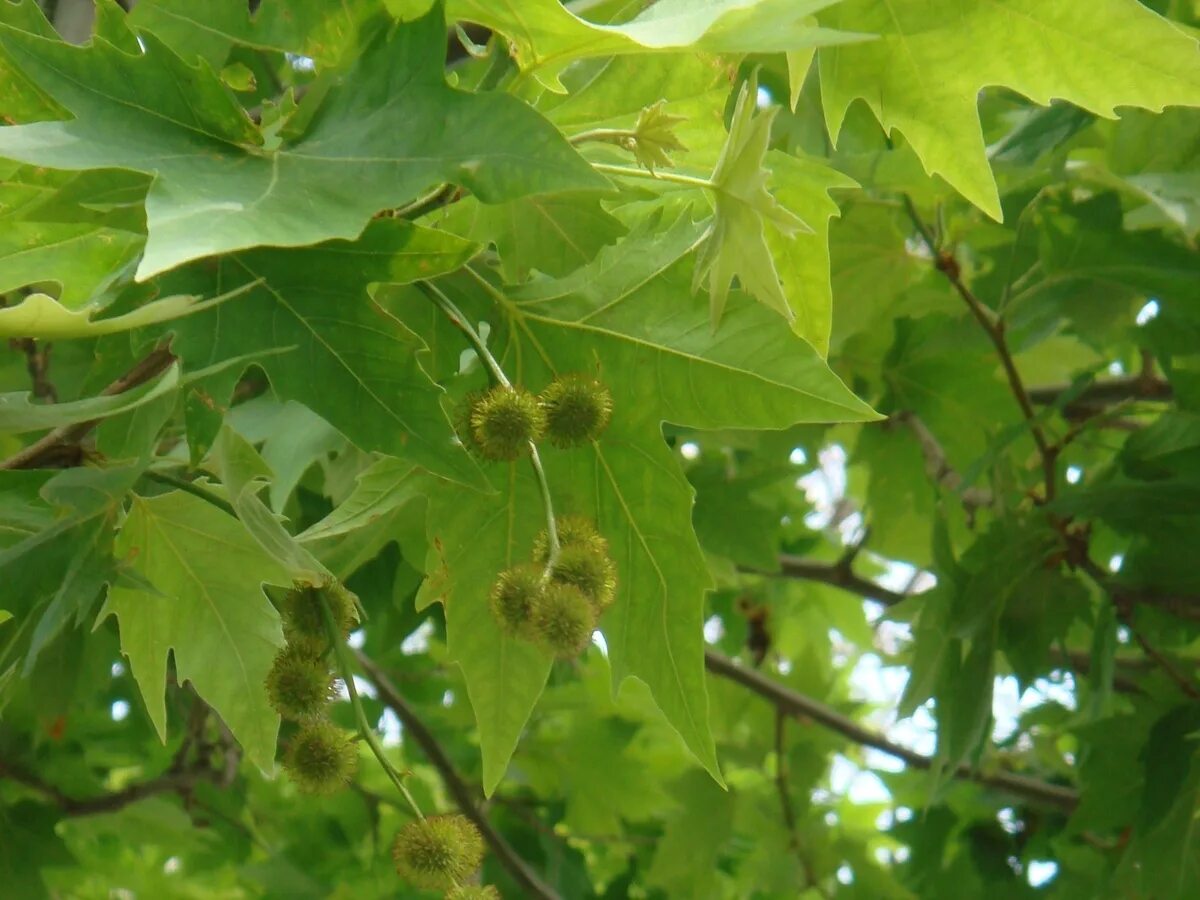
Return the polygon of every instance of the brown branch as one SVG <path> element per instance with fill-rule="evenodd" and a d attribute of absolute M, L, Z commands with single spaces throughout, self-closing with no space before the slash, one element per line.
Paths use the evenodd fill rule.
<path fill-rule="evenodd" d="M 1058 451 L 1046 437 L 1007 343 L 1004 320 L 998 316 L 977 297 L 963 281 L 961 267 L 951 252 L 939 250 L 927 225 L 923 221 L 910 196 L 903 194 L 902 198 L 905 209 L 929 250 L 935 268 L 943 274 L 963 300 L 993 345 L 1000 360 L 1012 393 L 1025 419 L 1042 461 L 1046 500 L 1052 500 L 1056 490 L 1056 466 Z"/>
<path fill-rule="evenodd" d="M 1193 700 L 1200 700 L 1200 689 L 1194 679 L 1181 672 L 1163 653 L 1155 648 L 1133 625 L 1130 616 L 1122 614 L 1121 619 L 1123 623 L 1148 657 L 1177 685 L 1184 694 Z"/>
<path fill-rule="evenodd" d="M 396 714 L 403 725 L 405 733 L 420 747 L 432 765 L 438 770 L 448 791 L 463 814 L 474 823 L 497 858 L 526 892 L 527 896 L 553 900 L 559 900 L 560 895 L 537 874 L 491 824 L 479 807 L 473 793 L 456 769 L 436 738 L 405 700 L 377 663 L 358 650 L 352 650 L 356 660 L 374 686 L 381 701 Z"/>
<path fill-rule="evenodd" d="M 856 575 L 844 561 L 837 563 L 825 563 L 809 561 L 801 557 L 783 553 L 779 557 L 779 573 L 766 572 L 748 567 L 740 567 L 742 572 L 767 576 L 776 575 L 824 584 L 842 589 L 887 607 L 895 606 L 906 599 L 906 594 L 889 589 L 873 581 Z"/>
<path fill-rule="evenodd" d="M 899 411 L 892 418 L 907 425 L 913 433 L 918 443 L 925 461 L 926 471 L 930 478 L 935 484 L 959 495 L 963 506 L 969 511 L 992 505 L 994 499 L 992 493 L 985 489 L 970 487 L 960 490 L 963 480 L 961 475 L 950 465 L 947 455 L 935 436 L 915 413 L 908 411 Z"/>
<path fill-rule="evenodd" d="M 1064 411 L 1077 407 L 1081 409 L 1092 409 L 1128 400 L 1170 401 L 1174 397 L 1172 385 L 1164 379 L 1152 376 L 1137 375 L 1094 382 L 1072 399 L 1066 406 Z M 1029 388 L 1028 394 L 1033 403 L 1041 405 L 1052 405 L 1074 388 L 1069 383 Z"/>
<path fill-rule="evenodd" d="M 714 674 L 736 682 L 764 698 L 789 715 L 798 718 L 806 718 L 840 734 L 857 744 L 875 749 L 901 760 L 913 769 L 928 770 L 934 765 L 933 759 L 889 740 L 883 735 L 863 726 L 826 705 L 776 682 L 758 672 L 710 650 L 705 650 L 705 667 Z M 1008 772 L 986 773 L 961 764 L 953 772 L 954 777 L 972 781 L 1026 800 L 1068 812 L 1074 809 L 1080 799 L 1077 792 L 1071 788 Z"/>
<path fill-rule="evenodd" d="M 191 769 L 183 771 L 173 771 L 146 781 L 133 784 L 121 790 L 87 798 L 78 798 L 67 794 L 37 777 L 0 760 L 0 776 L 40 794 L 53 803 L 67 816 L 83 816 L 117 811 L 131 804 L 158 794 L 171 793 L 186 795 L 201 781 L 217 781 L 217 773 L 206 770 Z"/>
<path fill-rule="evenodd" d="M 26 367 L 32 383 L 32 392 L 35 398 L 52 403 L 57 402 L 57 391 L 49 377 L 49 360 L 52 344 L 48 343 L 40 344 L 32 338 L 17 338 L 10 340 L 10 347 L 25 354 L 26 360 Z"/>
<path fill-rule="evenodd" d="M 65 450 L 74 446 L 100 423 L 101 419 L 94 419 L 57 428 L 7 459 L 0 461 L 0 470 L 37 468 L 61 456 Z M 166 370 L 177 359 L 166 344 L 161 344 L 129 370 L 102 390 L 99 396 L 110 396 L 123 393 L 149 381 Z"/>

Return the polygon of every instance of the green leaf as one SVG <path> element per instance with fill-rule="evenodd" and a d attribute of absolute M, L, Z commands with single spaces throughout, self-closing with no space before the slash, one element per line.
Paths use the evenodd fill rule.
<path fill-rule="evenodd" d="M 534 646 L 501 633 L 493 622 L 487 601 L 490 589 L 500 571 L 531 558 L 534 537 L 545 525 L 540 497 L 528 464 L 512 464 L 495 467 L 491 479 L 496 491 L 464 497 L 463 492 L 444 483 L 433 485 L 427 515 L 429 547 L 425 570 L 429 574 L 418 595 L 418 610 L 437 600 L 444 604 L 450 653 L 462 669 L 479 733 L 483 764 L 483 788 L 490 797 L 502 779 L 523 728 L 543 688 L 552 663 L 551 656 Z"/>
<path fill-rule="evenodd" d="M 191 67 L 149 34 L 144 54 L 130 57 L 99 38 L 84 49 L 0 27 L 0 47 L 76 117 L 70 121 L 41 123 L 0 129 L 0 156 L 60 169 L 122 167 L 157 175 L 146 199 L 148 239 L 137 277 L 144 279 L 191 259 L 258 245 L 294 246 L 359 235 L 375 211 L 403 204 L 440 181 L 459 183 L 487 202 L 501 202 L 536 193 L 605 187 L 605 180 L 594 173 L 551 126 L 518 100 L 503 95 L 477 96 L 450 89 L 442 77 L 444 27 L 436 10 L 416 23 L 378 28 L 340 83 L 306 103 L 319 106 L 306 133 L 276 149 L 266 149 L 262 135 L 206 63 Z M 386 96 L 379 115 L 364 115 L 365 105 Z"/>
<path fill-rule="evenodd" d="M 810 159 L 771 151 L 767 157 L 775 199 L 783 208 L 794 211 L 812 230 L 801 230 L 789 235 L 777 228 L 765 229 L 766 243 L 778 273 L 780 284 L 792 317 L 792 329 L 807 341 L 824 357 L 828 352 L 833 320 L 833 299 L 829 242 L 831 218 L 839 215 L 838 205 L 829 197 L 829 190 L 858 187 L 855 182 L 835 170 Z"/>
<path fill-rule="evenodd" d="M 766 237 L 766 225 L 768 221 L 787 238 L 811 230 L 804 222 L 779 204 L 766 187 L 769 175 L 764 166 L 771 124 L 778 108 L 771 108 L 756 115 L 756 83 L 752 80 L 743 84 L 736 103 L 727 140 L 712 176 L 715 215 L 707 238 L 698 251 L 693 282 L 693 290 L 706 278 L 709 286 L 711 327 L 715 330 L 720 322 L 732 282 L 736 276 L 744 289 L 765 305 L 792 321 L 794 314 L 779 284 L 779 277 Z"/>
<path fill-rule="evenodd" d="M 307 56 L 324 65 L 335 65 L 354 49 L 360 29 L 376 11 L 378 4 L 369 0 L 353 0 L 332 4 L 319 0 L 296 0 L 264 3 L 251 15 L 249 5 L 238 0 L 209 0 L 202 7 L 185 0 L 146 0 L 135 5 L 129 15 L 129 23 L 137 29 L 152 32 L 183 58 L 199 55 L 215 67 L 221 66 L 235 43 L 266 50 L 289 51 Z"/>
<path fill-rule="evenodd" d="M 603 208 L 597 196 L 560 194 L 552 196 L 536 196 L 494 205 L 479 204 L 471 237 L 482 242 L 494 242 L 500 255 L 505 279 L 510 282 L 523 281 L 532 269 L 554 276 L 564 275 L 590 262 L 602 247 L 612 243 L 626 233 L 626 227 Z"/>
<path fill-rule="evenodd" d="M 845 0 L 818 16 L 822 24 L 834 28 L 851 28 L 879 35 L 879 40 L 819 50 L 822 98 L 828 130 L 836 142 L 848 108 L 855 99 L 863 99 L 886 130 L 899 129 L 918 153 L 928 173 L 940 175 L 966 198 L 998 221 L 1002 217 L 999 195 L 988 163 L 976 105 L 980 90 L 991 85 L 1010 88 L 1043 105 L 1059 97 L 1101 116 L 1114 117 L 1117 106 L 1137 106 L 1157 110 L 1173 104 L 1200 105 L 1200 78 L 1196 41 L 1133 0 L 1102 0 L 1084 5 L 1070 0 L 890 0 Z"/>
<path fill-rule="evenodd" d="M 124 314 L 102 319 L 93 318 L 97 311 L 94 307 L 73 310 L 45 294 L 33 293 L 16 306 L 0 308 L 0 338 L 27 337 L 43 340 L 59 340 L 96 337 L 155 325 L 204 311 L 245 293 L 253 285 L 247 285 L 207 299 L 189 295 L 170 296 L 153 301 Z"/>
<path fill-rule="evenodd" d="M 159 737 L 166 740 L 166 710 L 164 698 L 168 652 L 173 655 L 178 681 L 190 681 L 199 695 L 217 711 L 241 743 L 249 758 L 264 772 L 273 771 L 278 718 L 267 699 L 263 680 L 283 639 L 278 615 L 263 592 L 263 584 L 291 585 L 287 573 L 253 544 L 238 521 L 190 493 L 175 492 L 149 499 L 136 497 L 117 541 L 117 554 L 133 558 L 132 568 L 166 596 L 114 585 L 101 615 L 118 618 L 122 651 L 128 658 Z"/>
<path fill-rule="evenodd" d="M 184 360 L 230 359 L 269 345 L 284 351 L 261 362 L 281 398 L 301 401 L 362 449 L 408 458 L 434 473 L 468 484 L 479 483 L 478 468 L 454 442 L 453 433 L 439 402 L 441 393 L 422 368 L 423 344 L 410 330 L 371 301 L 365 289 L 370 282 L 403 283 L 453 270 L 474 251 L 475 245 L 449 235 L 391 219 L 374 222 L 358 242 L 334 241 L 301 250 L 262 249 L 226 257 L 212 266 L 191 267 L 180 279 L 187 289 L 199 292 L 235 284 L 248 287 L 248 293 L 236 302 L 178 322 L 175 349 Z M 232 378 L 222 389 L 232 391 Z"/>
<path fill-rule="evenodd" d="M 503 300 L 513 330 L 489 338 L 494 353 L 511 362 L 514 381 L 539 390 L 558 372 L 596 371 L 618 400 L 612 423 L 600 443 L 570 451 L 545 450 L 543 458 L 558 513 L 590 516 L 609 541 L 618 569 L 618 601 L 601 622 L 612 662 L 614 685 L 631 676 L 645 680 L 663 712 L 706 768 L 717 777 L 714 747 L 708 730 L 701 633 L 703 597 L 711 585 L 691 524 L 692 490 L 660 435 L 663 420 L 701 428 L 781 428 L 803 421 L 871 419 L 874 414 L 844 388 L 811 347 L 788 331 L 776 316 L 739 295 L 715 341 L 709 335 L 702 307 L 680 307 L 679 298 L 688 286 L 687 266 L 676 262 L 698 240 L 699 227 L 683 219 L 663 234 L 645 230 L 602 252 L 590 266 L 561 280 L 534 282 Z M 463 586 L 446 601 L 450 650 L 462 666 L 480 719 L 501 714 L 474 698 L 485 690 L 493 704 L 505 702 L 502 721 L 480 725 L 490 786 L 504 763 L 541 686 L 546 662 L 533 653 L 521 659 L 521 691 L 496 685 L 500 671 L 512 681 L 511 641 L 498 639 L 487 609 L 487 589 L 505 563 L 528 558 L 530 524 L 511 525 L 516 510 L 525 524 L 541 510 L 521 464 L 507 483 L 493 480 L 502 495 L 468 501 L 460 495 L 430 509 L 430 571 Z M 450 286 L 471 309 L 487 298 L 468 280 Z M 483 560 L 482 546 L 496 540 L 493 529 L 510 534 Z M 501 730 L 509 738 L 501 748 L 488 745 Z M 428 588 L 425 600 L 440 597 L 442 588 Z M 646 378 L 653 378 L 654 392 L 645 392 Z M 493 310 L 480 314 L 495 322 Z"/>
<path fill-rule="evenodd" d="M 409 462 L 391 458 L 381 458 L 358 476 L 353 492 L 328 515 L 304 531 L 298 538 L 305 542 L 313 542 L 335 537 L 369 526 L 423 493 L 428 488 L 419 471 Z"/>
<path fill-rule="evenodd" d="M 769 53 L 839 42 L 861 40 L 862 36 L 836 33 L 815 26 L 807 17 L 839 0 L 721 0 L 700 4 L 686 0 L 659 0 L 623 25 L 599 25 L 582 19 L 554 0 L 525 0 L 520 5 L 491 3 L 484 0 L 449 0 L 447 18 L 475 22 L 506 35 L 512 41 L 514 54 L 522 71 L 531 71 L 551 90 L 563 90 L 558 76 L 566 65 L 575 60 L 599 56 L 654 51 L 700 50 L 712 52 Z"/>
<path fill-rule="evenodd" d="M 30 402 L 32 395 L 26 392 L 0 394 L 0 433 L 18 433 L 48 429 L 110 416 L 130 410 L 176 390 L 180 383 L 179 366 L 174 363 L 156 379 L 119 394 L 97 396 L 81 400 L 54 404 L 37 404 Z"/>

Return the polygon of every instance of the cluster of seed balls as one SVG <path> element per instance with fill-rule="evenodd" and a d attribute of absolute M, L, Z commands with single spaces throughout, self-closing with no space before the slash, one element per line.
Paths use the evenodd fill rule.
<path fill-rule="evenodd" d="M 572 658 L 585 648 L 601 614 L 614 600 L 616 581 L 615 567 L 609 555 L 607 543 L 587 519 L 566 516 L 555 524 L 561 551 L 550 567 L 550 538 L 544 530 L 535 543 L 532 562 L 520 564 L 500 573 L 489 596 L 492 613 L 504 633 L 538 643 L 560 658 Z M 589 375 L 574 373 L 558 377 L 537 396 L 520 387 L 500 386 L 471 398 L 464 428 L 467 446 L 488 460 L 510 461 L 527 452 L 531 443 L 545 439 L 559 448 L 577 447 L 597 439 L 610 424 L 613 399 L 607 387 Z"/>
<path fill-rule="evenodd" d="M 339 728 L 327 719 L 328 705 L 336 694 L 337 680 L 326 659 L 329 642 L 322 600 L 327 604 L 337 630 L 343 640 L 355 624 L 352 596 L 334 585 L 322 588 L 302 584 L 288 593 L 280 606 L 287 643 L 277 655 L 265 683 L 271 704 L 284 719 L 298 724 L 282 759 L 285 770 L 303 793 L 330 794 L 346 786 L 355 775 L 358 757 L 353 733 Z M 480 867 L 485 849 L 477 828 L 461 815 L 440 815 L 412 821 L 398 833 L 392 848 L 397 872 L 416 887 L 446 891 L 447 900 L 500 900 L 495 888 L 460 884 Z"/>
<path fill-rule="evenodd" d="M 354 623 L 353 600 L 349 594 L 335 587 L 321 588 L 302 584 L 289 591 L 281 605 L 286 643 L 277 655 L 266 679 L 267 694 L 272 705 L 283 719 L 297 723 L 295 732 L 287 744 L 283 760 L 284 769 L 302 792 L 314 794 L 330 794 L 345 786 L 355 774 L 358 757 L 353 734 L 334 725 L 327 717 L 328 705 L 336 694 L 337 680 L 327 660 L 328 637 L 322 604 L 323 597 L 340 633 L 346 637 Z"/>
<path fill-rule="evenodd" d="M 593 377 L 579 372 L 556 377 L 538 396 L 519 386 L 500 385 L 486 392 L 469 397 L 460 427 L 464 443 L 468 449 L 491 461 L 512 461 L 527 453 L 531 443 L 546 439 L 556 447 L 571 448 L 596 440 L 607 427 L 611 419 L 613 403 L 609 389 Z"/>

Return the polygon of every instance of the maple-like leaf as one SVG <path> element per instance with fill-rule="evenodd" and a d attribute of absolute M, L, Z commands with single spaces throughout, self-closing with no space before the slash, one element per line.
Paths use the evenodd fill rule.
<path fill-rule="evenodd" d="M 850 103 L 861 97 L 886 130 L 899 129 L 915 149 L 929 173 L 941 175 L 964 196 L 997 220 L 1001 218 L 999 194 L 987 160 L 977 106 L 978 91 L 988 86 L 1005 86 L 1043 104 L 1060 97 L 1102 116 L 1114 117 L 1117 106 L 1137 106 L 1157 110 L 1173 104 L 1200 105 L 1200 50 L 1195 39 L 1133 0 L 886 0 L 848 0 L 819 14 L 823 25 L 849 27 L 878 34 L 880 40 L 819 50 L 822 100 L 829 133 L 836 141 Z"/>
<path fill-rule="evenodd" d="M 738 97 L 726 142 L 711 177 L 715 212 L 709 235 L 698 251 L 694 273 L 693 290 L 707 277 L 710 300 L 710 320 L 714 331 L 720 320 L 735 276 L 746 291 L 791 322 L 794 314 L 780 285 L 779 275 L 767 243 L 765 225 L 766 221 L 787 236 L 812 231 L 801 219 L 779 204 L 766 187 L 771 174 L 764 164 L 769 142 L 771 123 L 778 109 L 773 107 L 756 113 L 757 84 L 753 78 L 743 85 Z"/>
<path fill-rule="evenodd" d="M 635 127 L 630 149 L 639 163 L 653 173 L 655 166 L 672 167 L 673 162 L 668 152 L 686 152 L 686 148 L 676 135 L 676 126 L 685 121 L 686 117 L 668 113 L 665 108 L 667 100 L 661 100 L 645 108 L 639 114 Z"/>
<path fill-rule="evenodd" d="M 133 56 L 98 36 L 85 48 L 0 25 L 0 49 L 75 119 L 0 128 L 0 156 L 57 169 L 120 167 L 157 175 L 146 199 L 148 238 L 137 276 L 143 279 L 194 258 L 260 245 L 295 246 L 358 235 L 376 211 L 404 204 L 437 182 L 462 184 L 486 202 L 501 202 L 536 193 L 603 188 L 606 184 L 546 121 L 518 99 L 500 94 L 474 95 L 449 88 L 443 76 L 444 25 L 439 9 L 422 19 L 400 26 L 379 21 L 349 72 L 326 93 L 306 96 L 299 114 L 308 124 L 305 133 L 272 149 L 229 90 L 204 60 L 192 67 L 150 33 L 142 37 L 146 52 Z"/>

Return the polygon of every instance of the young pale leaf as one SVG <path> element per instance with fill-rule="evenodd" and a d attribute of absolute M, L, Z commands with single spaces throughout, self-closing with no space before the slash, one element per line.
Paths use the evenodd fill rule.
<path fill-rule="evenodd" d="M 664 99 L 644 108 L 639 114 L 633 132 L 632 150 L 638 162 L 652 173 L 656 166 L 668 168 L 674 166 L 670 153 L 675 152 L 686 152 L 686 148 L 676 134 L 677 126 L 686 120 L 685 116 L 671 114 L 666 111 L 666 100 Z"/>
<path fill-rule="evenodd" d="M 731 122 L 727 140 L 712 176 L 715 213 L 708 238 L 698 252 L 694 271 L 693 290 L 707 277 L 709 287 L 711 327 L 715 330 L 721 319 L 732 282 L 736 276 L 744 289 L 765 305 L 792 321 L 794 314 L 780 286 L 779 276 L 767 241 L 765 222 L 789 237 L 811 230 L 801 219 L 780 205 L 766 188 L 770 173 L 764 165 L 772 120 L 777 110 L 773 108 L 756 114 L 756 85 L 753 79 L 741 87 Z"/>
<path fill-rule="evenodd" d="M 0 308 L 0 338 L 23 337 L 50 340 L 97 337 L 162 323 L 204 311 L 243 294 L 254 285 L 250 284 L 208 299 L 187 295 L 172 296 L 153 301 L 128 313 L 104 319 L 95 319 L 96 310 L 93 306 L 79 310 L 72 310 L 45 294 L 33 293 L 16 306 Z"/>
<path fill-rule="evenodd" d="M 47 429 L 100 418 L 133 409 L 154 399 L 175 390 L 180 385 L 179 366 L 173 364 L 157 378 L 124 393 L 99 396 L 57 404 L 36 404 L 30 402 L 30 394 L 26 392 L 0 394 L 0 433 L 20 433 Z"/>
<path fill-rule="evenodd" d="M 545 120 L 520 101 L 506 95 L 473 95 L 451 89 L 442 78 L 444 27 L 439 9 L 407 25 L 379 25 L 344 78 L 325 94 L 307 99 L 315 113 L 305 134 L 273 151 L 264 149 L 262 135 L 205 62 L 193 68 L 151 35 L 144 36 L 145 52 L 131 57 L 100 38 L 81 48 L 0 26 L 0 47 L 74 116 L 73 120 L 0 128 L 0 156 L 55 168 L 84 169 L 112 166 L 157 174 L 146 200 L 148 240 L 137 275 L 143 279 L 195 258 L 258 245 L 294 246 L 358 235 L 376 211 L 405 203 L 437 182 L 459 183 L 490 203 L 547 191 L 603 188 L 606 184 Z"/>
<path fill-rule="evenodd" d="M 880 35 L 880 40 L 853 45 L 819 50 L 822 98 L 829 133 L 836 141 L 850 103 L 861 97 L 885 129 L 902 131 L 930 173 L 941 175 L 966 198 L 998 220 L 1002 217 L 998 191 L 988 164 L 977 107 L 978 92 L 986 86 L 1006 86 L 1044 105 L 1059 97 L 1103 116 L 1113 117 L 1117 106 L 1137 106 L 1161 111 L 1166 105 L 1200 105 L 1200 67 L 1197 41 L 1134 0 L 947 0 L 846 0 L 819 15 L 823 25 L 854 28 Z"/>
<path fill-rule="evenodd" d="M 168 653 L 173 654 L 178 681 L 190 681 L 199 695 L 217 711 L 241 743 L 249 758 L 265 772 L 273 771 L 278 718 L 268 702 L 263 682 L 283 637 L 278 615 L 263 592 L 263 583 L 290 585 L 289 575 L 253 543 L 237 520 L 201 499 L 180 491 L 149 499 L 135 498 L 116 545 L 117 556 L 132 559 L 131 568 L 162 592 L 162 596 L 123 586 L 113 586 L 101 616 L 117 616 L 122 646 L 158 734 L 166 740 L 165 686 Z"/>
<path fill-rule="evenodd" d="M 809 17 L 839 0 L 717 0 L 703 4 L 688 0 L 659 0 L 624 25 L 599 25 L 582 19 L 555 0 L 524 0 L 520 5 L 479 0 L 449 0 L 447 17 L 479 23 L 508 37 L 519 65 L 525 71 L 533 71 L 541 82 L 554 91 L 564 90 L 558 76 L 568 63 L 580 59 L 620 54 L 683 50 L 740 53 L 766 53 L 796 50 L 806 47 L 861 40 L 862 36 L 818 28 Z"/>

